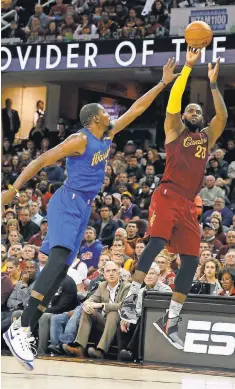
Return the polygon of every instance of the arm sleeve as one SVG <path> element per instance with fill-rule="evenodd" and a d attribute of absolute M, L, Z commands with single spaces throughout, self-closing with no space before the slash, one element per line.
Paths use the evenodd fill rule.
<path fill-rule="evenodd" d="M 174 84 L 171 90 L 170 95 L 168 102 L 167 108 L 167 112 L 171 114 L 176 114 L 180 112 L 181 112 L 181 108 L 182 96 L 184 92 L 188 78 L 192 70 L 189 66 L 185 65 L 182 70 L 181 74 L 177 79 Z"/>

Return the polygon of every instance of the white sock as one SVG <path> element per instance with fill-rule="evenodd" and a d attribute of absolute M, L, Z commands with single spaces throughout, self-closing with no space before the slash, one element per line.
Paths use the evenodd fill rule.
<path fill-rule="evenodd" d="M 169 318 L 173 318 L 178 317 L 183 306 L 183 304 L 178 303 L 172 300 L 171 301 L 169 309 L 168 316 Z"/>
<path fill-rule="evenodd" d="M 133 280 L 128 293 L 127 296 L 128 297 L 133 294 L 138 294 L 138 293 L 141 288 L 142 284 L 139 283 L 135 281 L 134 282 Z"/>

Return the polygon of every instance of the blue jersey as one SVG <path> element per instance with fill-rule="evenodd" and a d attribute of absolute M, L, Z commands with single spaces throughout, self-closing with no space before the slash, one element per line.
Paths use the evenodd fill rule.
<path fill-rule="evenodd" d="M 105 137 L 100 140 L 93 135 L 90 131 L 85 128 L 81 130 L 79 130 L 87 136 L 87 144 L 86 149 L 84 154 L 80 156 L 70 156 L 66 158 L 67 179 L 65 180 L 64 184 L 71 189 L 82 192 L 89 195 L 94 198 L 98 193 L 102 185 L 104 180 L 106 163 L 109 155 L 111 143 L 111 137 Z"/>

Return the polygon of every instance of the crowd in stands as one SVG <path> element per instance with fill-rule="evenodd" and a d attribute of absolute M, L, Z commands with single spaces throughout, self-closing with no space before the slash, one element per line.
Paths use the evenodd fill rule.
<path fill-rule="evenodd" d="M 224 5 L 224 0 L 175 0 L 171 1 L 167 0 L 147 0 L 145 5 L 145 0 L 69 0 L 55 0 L 56 4 L 52 3 L 48 6 L 44 7 L 33 0 L 29 2 L 25 0 L 4 0 L 2 3 L 2 13 L 3 15 L 13 9 L 16 9 L 16 15 L 11 14 L 5 19 L 11 25 L 6 29 L 2 31 L 2 37 L 11 39 L 14 44 L 14 40 L 31 43 L 58 41 L 57 42 L 90 39 L 113 39 L 129 38 L 127 39 L 150 37 L 159 37 L 169 35 L 170 18 L 171 8 L 203 6 Z M 226 5 L 232 2 L 227 0 Z"/>
<path fill-rule="evenodd" d="M 160 153 L 154 145 L 145 150 L 132 141 L 127 141 L 122 151 L 113 141 L 103 184 L 98 195 L 93 201 L 91 214 L 82 245 L 65 279 L 40 320 L 36 334 L 38 354 L 64 354 L 84 358 L 87 354 L 93 358 L 104 358 L 114 343 L 118 343 L 118 358 L 128 360 L 136 359 L 137 355 L 139 324 L 131 326 L 128 332 L 121 326 L 118 311 L 127 293 L 138 260 L 148 241 L 148 211 L 153 191 L 159 186 L 165 166 L 165 153 Z M 47 256 L 39 250 L 47 232 L 47 209 L 48 203 L 53 194 L 62 184 L 66 176 L 65 159 L 41 171 L 21 188 L 20 196 L 7 206 L 2 208 L 1 240 L 2 332 L 9 328 L 11 321 L 20 316 L 27 303 L 36 278 L 47 263 Z M 232 136 L 225 142 L 219 140 L 218 144 L 210 155 L 205 172 L 205 179 L 203 187 L 195 199 L 201 231 L 200 261 L 190 293 L 235 296 L 235 141 Z M 11 100 L 8 98 L 5 116 L 3 115 L 2 191 L 12 184 L 32 159 L 64 140 L 70 133 L 61 122 L 56 133 L 44 128 L 44 108 L 42 102 L 38 102 L 35 117 L 35 125 L 31 131 L 27 140 L 15 141 L 15 134 L 20 124 L 20 118 L 11 109 Z M 174 283 L 180 264 L 180 256 L 167 246 L 156 258 L 147 275 L 138 300 L 138 312 L 141 317 L 142 296 L 146 289 L 152 289 L 159 292 L 170 293 L 174 290 Z"/>

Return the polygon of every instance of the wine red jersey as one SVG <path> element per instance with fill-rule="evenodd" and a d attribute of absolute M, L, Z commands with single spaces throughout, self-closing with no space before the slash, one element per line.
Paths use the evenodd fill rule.
<path fill-rule="evenodd" d="M 205 168 L 208 158 L 208 137 L 204 131 L 195 133 L 185 129 L 180 135 L 179 137 L 170 143 L 165 145 L 166 155 L 166 168 L 162 179 L 162 183 L 167 182 L 173 190 L 182 196 L 192 201 L 201 189 L 203 183 Z"/>

